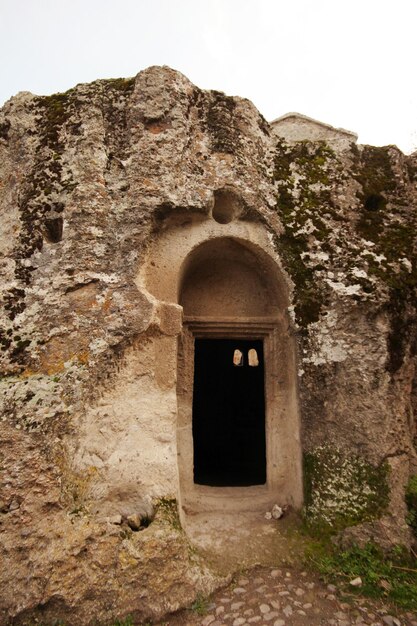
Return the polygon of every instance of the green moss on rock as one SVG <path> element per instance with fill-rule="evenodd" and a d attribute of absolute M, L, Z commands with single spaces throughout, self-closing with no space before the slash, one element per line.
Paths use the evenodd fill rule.
<path fill-rule="evenodd" d="M 7 140 L 8 140 L 9 131 L 11 126 L 10 122 L 7 118 L 3 120 L 5 121 L 0 121 L 0 139 Z"/>
<path fill-rule="evenodd" d="M 54 149 L 59 154 L 62 150 L 62 146 L 59 137 L 59 131 L 68 119 L 72 109 L 72 102 L 71 95 L 73 91 L 70 90 L 64 93 L 60 93 L 49 96 L 37 98 L 36 102 L 42 112 L 42 116 L 39 120 L 39 124 L 40 134 L 42 138 L 42 144 Z"/>
<path fill-rule="evenodd" d="M 360 235 L 366 239 L 375 242 L 380 234 L 383 220 L 381 214 L 386 207 L 387 201 L 387 194 L 394 191 L 396 186 L 396 181 L 394 173 L 392 169 L 391 160 L 388 147 L 384 147 L 380 148 L 371 146 L 364 146 L 360 154 L 355 151 L 357 168 L 354 177 L 361 186 L 358 196 L 361 202 L 359 219 L 357 225 L 357 229 Z"/>
<path fill-rule="evenodd" d="M 359 215 L 356 225 L 357 233 L 364 239 L 373 243 L 372 252 L 367 257 L 369 275 L 374 276 L 387 288 L 389 295 L 387 306 L 391 319 L 391 330 L 388 339 L 388 349 L 389 355 L 386 367 L 389 372 L 394 373 L 401 367 L 413 332 L 413 313 L 417 284 L 416 231 L 417 223 L 415 210 L 410 205 L 407 199 L 406 190 L 401 188 L 392 166 L 392 148 L 364 146 L 361 152 L 357 151 L 354 168 L 354 178 L 362 185 L 358 195 L 361 202 Z"/>
<path fill-rule="evenodd" d="M 389 493 L 388 478 L 388 464 L 384 463 L 376 468 L 360 457 L 354 456 L 347 457 L 343 452 L 336 447 L 328 445 L 323 445 L 306 454 L 304 459 L 305 517 L 308 526 L 337 531 L 343 528 L 379 517 L 388 504 Z"/>
<path fill-rule="evenodd" d="M 133 77 L 131 78 L 123 78 L 109 79 L 105 81 L 106 86 L 123 93 L 126 95 L 128 95 L 133 91 L 135 83 L 135 78 Z"/>
<path fill-rule="evenodd" d="M 325 302 L 325 293 L 318 285 L 313 268 L 303 260 L 303 253 L 308 252 L 310 244 L 310 235 L 317 241 L 325 244 L 331 232 L 322 216 L 325 212 L 335 214 L 330 192 L 336 176 L 333 166 L 337 165 L 334 152 L 323 142 L 315 142 L 303 141 L 290 145 L 281 140 L 278 144 L 275 159 L 274 176 L 277 192 L 277 210 L 285 229 L 284 235 L 275 242 L 285 266 L 295 285 L 295 311 L 298 323 L 303 327 L 318 320 L 322 307 Z"/>
<path fill-rule="evenodd" d="M 220 152 L 234 154 L 239 150 L 241 133 L 236 123 L 235 118 L 236 100 L 232 97 L 226 96 L 223 92 L 211 91 L 211 98 L 208 105 L 205 122 L 211 137 L 211 147 L 214 152 Z"/>
<path fill-rule="evenodd" d="M 417 537 L 417 475 L 413 475 L 410 479 L 406 488 L 405 498 L 408 510 L 407 522 L 411 527 L 416 537 Z"/>

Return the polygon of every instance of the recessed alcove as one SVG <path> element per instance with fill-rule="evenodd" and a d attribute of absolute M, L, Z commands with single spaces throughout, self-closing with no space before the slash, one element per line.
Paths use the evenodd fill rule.
<path fill-rule="evenodd" d="M 186 510 L 198 511 L 221 507 L 249 510 L 274 502 L 299 506 L 301 502 L 301 471 L 295 361 L 293 340 L 289 332 L 287 311 L 288 303 L 287 287 L 278 267 L 268 255 L 247 241 L 221 237 L 204 242 L 190 253 L 183 263 L 179 291 L 179 302 L 183 308 L 183 330 L 179 340 L 177 389 L 178 403 L 178 443 L 181 496 Z"/>
<path fill-rule="evenodd" d="M 208 241 L 194 250 L 186 260 L 182 270 L 183 278 L 180 288 L 180 303 L 183 307 L 185 316 L 214 316 L 218 318 L 231 317 L 264 317 L 278 315 L 283 304 L 283 295 L 278 292 L 284 289 L 284 283 L 282 279 L 269 280 L 272 267 L 269 260 L 255 251 L 251 246 L 233 238 L 223 237 Z"/>
<path fill-rule="evenodd" d="M 178 472 L 178 492 L 181 515 L 214 510 L 261 511 L 276 503 L 300 507 L 302 503 L 302 483 L 295 345 L 289 312 L 289 287 L 264 225 L 240 218 L 225 224 L 217 223 L 210 212 L 206 217 L 189 211 L 186 222 L 181 215 L 172 219 L 155 235 L 138 279 L 139 287 L 148 291 L 158 303 L 158 311 L 182 310 L 182 322 L 174 333 L 154 337 L 155 353 L 163 355 L 163 363 L 177 363 L 175 392 L 176 436 Z M 168 371 L 161 365 L 155 372 L 156 379 L 165 385 Z M 172 476 L 172 489 L 177 484 Z"/>

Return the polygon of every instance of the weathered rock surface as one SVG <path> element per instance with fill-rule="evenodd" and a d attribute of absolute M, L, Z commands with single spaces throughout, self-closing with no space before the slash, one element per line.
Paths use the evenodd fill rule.
<path fill-rule="evenodd" d="M 140 532 L 132 532 L 128 526 L 117 525 L 122 519 L 105 521 L 86 515 L 78 499 L 84 486 L 79 482 L 67 482 L 67 488 L 74 493 L 62 493 L 63 477 L 62 460 L 58 459 L 40 436 L 12 429 L 2 429 L 2 451 L 3 491 L 7 501 L 12 498 L 20 503 L 19 508 L 2 513 L 0 530 L 1 538 L 0 556 L 2 567 L 0 624 L 8 624 L 12 616 L 12 624 L 33 624 L 34 614 L 44 624 L 55 623 L 60 619 L 67 624 L 112 623 L 121 616 L 131 614 L 138 623 L 190 604 L 197 593 L 215 589 L 224 579 L 212 573 L 190 549 L 189 543 L 180 528 L 174 507 L 162 505 L 154 522 Z M 69 497 L 73 507 L 75 491 L 80 508 L 69 508 Z"/>
<path fill-rule="evenodd" d="M 206 593 L 220 581 L 189 554 L 184 535 L 158 517 L 147 529 L 133 534 L 106 520 L 145 514 L 153 499 L 178 497 L 176 430 L 176 363 L 172 343 L 181 328 L 179 304 L 159 302 L 139 276 L 152 241 L 175 220 L 185 224 L 210 220 L 215 193 L 225 189 L 238 203 L 237 218 L 249 232 L 251 224 L 261 224 L 273 244 L 292 295 L 287 327 L 297 340 L 302 447 L 306 457 L 306 513 L 317 522 L 365 522 L 351 529 L 359 538 L 408 543 L 412 540 L 405 518 L 404 486 L 417 469 L 416 444 L 416 187 L 417 155 L 406 157 L 396 147 L 375 148 L 342 141 L 333 145 L 277 135 L 248 100 L 203 91 L 169 68 L 152 67 L 131 79 L 100 81 L 45 98 L 23 92 L 5 104 L 0 113 L 0 265 L 2 286 L 0 380 L 1 434 L 0 537 L 2 566 L 0 576 L 2 618 L 23 622 L 35 610 L 49 618 L 72 615 L 78 625 L 128 612 L 142 619 L 188 603 L 201 588 Z"/>

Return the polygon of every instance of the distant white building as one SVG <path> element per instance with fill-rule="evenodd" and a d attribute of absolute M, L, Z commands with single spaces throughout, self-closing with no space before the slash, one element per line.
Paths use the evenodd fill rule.
<path fill-rule="evenodd" d="M 272 121 L 271 125 L 274 133 L 287 141 L 304 141 L 302 140 L 317 141 L 323 140 L 332 145 L 334 145 L 340 148 L 347 147 L 352 143 L 356 143 L 358 138 L 357 134 L 341 128 L 336 128 L 330 125 L 301 114 L 296 112 L 290 112 Z"/>

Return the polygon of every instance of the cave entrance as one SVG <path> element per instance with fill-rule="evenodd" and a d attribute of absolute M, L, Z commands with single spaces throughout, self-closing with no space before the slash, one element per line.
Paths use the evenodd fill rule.
<path fill-rule="evenodd" d="M 259 340 L 231 339 L 208 339 L 201 338 L 195 340 L 194 372 L 192 422 L 194 469 L 194 482 L 201 485 L 222 486 L 245 486 L 265 484 L 266 480 L 265 402 L 264 393 L 264 373 L 263 342 Z"/>

